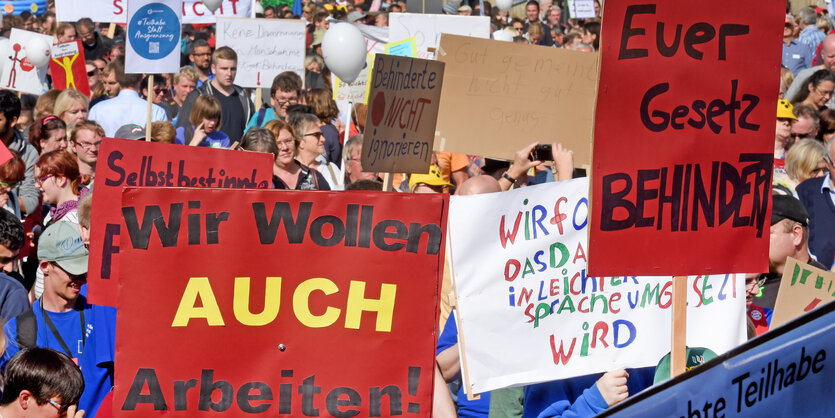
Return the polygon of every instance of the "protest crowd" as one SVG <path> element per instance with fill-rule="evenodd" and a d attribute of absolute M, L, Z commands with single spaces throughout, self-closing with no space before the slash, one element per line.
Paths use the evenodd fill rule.
<path fill-rule="evenodd" d="M 406 1 L 254 1 L 254 18 L 301 20 L 305 26 L 304 74 L 282 71 L 260 89 L 236 85 L 240 51 L 219 44 L 213 23 L 182 24 L 178 73 L 136 74 L 126 68 L 126 25 L 82 19 L 69 22 L 57 21 L 55 7 L 63 0 L 49 0 L 43 10 L 4 13 L 0 33 L 8 39 L 13 28 L 53 36 L 55 44 L 80 41 L 89 94 L 74 88 L 85 76 L 68 70 L 58 86 L 52 64 L 41 94 L 21 93 L 0 82 L 0 137 L 12 156 L 0 166 L 0 266 L 0 310 L 5 332 L 0 370 L 3 376 L 1 416 L 89 416 L 111 416 L 116 350 L 116 308 L 86 302 L 91 219 L 98 213 L 119 209 L 93 206 L 99 150 L 105 137 L 167 144 L 175 155 L 178 147 L 203 147 L 270 154 L 274 164 L 269 188 L 293 190 L 471 195 L 493 193 L 587 176 L 557 132 L 550 138 L 530 138 L 530 144 L 503 159 L 434 150 L 428 173 L 380 173 L 363 169 L 362 159 L 368 104 L 336 102 L 333 91 L 338 79 L 324 63 L 322 45 L 326 32 L 339 25 L 386 28 L 393 13 L 407 13 Z M 776 122 L 768 272 L 746 272 L 745 283 L 748 339 L 767 333 L 788 257 L 829 272 L 835 265 L 835 34 L 830 10 L 806 6 L 793 15 L 787 6 Z M 449 301 L 450 280 L 446 271 L 440 293 L 433 417 L 518 417 L 593 416 L 670 376 L 669 364 L 661 377 L 655 367 L 623 369 L 483 393 L 479 399 L 468 399 L 462 383 L 454 302 Z M 501 11 L 493 2 L 460 0 L 443 3 L 441 13 L 459 16 L 489 16 L 491 38 L 515 43 L 599 54 L 603 3 L 592 1 L 595 17 L 575 18 L 567 0 L 516 2 L 509 11 Z M 716 353 L 688 354 L 688 370 L 711 359 Z M 461 119 L 477 124 L 482 116 L 471 115 L 461 108 Z"/>

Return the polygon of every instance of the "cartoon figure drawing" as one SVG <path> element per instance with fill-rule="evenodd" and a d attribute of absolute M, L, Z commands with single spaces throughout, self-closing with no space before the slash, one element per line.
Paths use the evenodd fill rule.
<path fill-rule="evenodd" d="M 14 53 L 14 57 L 8 57 L 13 61 L 9 79 L 7 83 L 6 87 L 16 88 L 15 84 L 16 78 L 16 72 L 17 62 L 23 61 L 17 57 L 21 49 L 21 45 L 16 42 L 13 46 Z"/>
<path fill-rule="evenodd" d="M 71 58 L 68 56 L 62 57 L 60 61 L 54 58 L 51 59 L 57 64 L 64 70 L 66 82 L 66 89 L 76 89 L 72 67 L 74 61 L 78 58 L 79 54 L 75 53 Z"/>

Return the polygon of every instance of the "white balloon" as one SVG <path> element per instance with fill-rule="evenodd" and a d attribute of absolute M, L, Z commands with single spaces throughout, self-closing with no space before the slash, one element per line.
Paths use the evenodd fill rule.
<path fill-rule="evenodd" d="M 328 69 L 346 83 L 351 83 L 356 79 L 366 63 L 366 44 L 364 36 L 353 24 L 347 23 L 332 24 L 325 34 L 322 43 L 323 58 Z"/>
<path fill-rule="evenodd" d="M 11 54 L 10 40 L 7 38 L 0 38 L 0 74 L 2 74 L 7 59 Z"/>
<path fill-rule="evenodd" d="M 496 5 L 501 11 L 506 12 L 512 7 L 513 1 L 514 0 L 496 0 Z"/>
<path fill-rule="evenodd" d="M 202 0 L 203 3 L 206 8 L 210 11 L 214 13 L 220 6 L 223 0 Z"/>
<path fill-rule="evenodd" d="M 25 49 L 26 57 L 32 65 L 38 68 L 41 68 L 49 63 L 51 52 L 51 46 L 45 40 L 40 37 L 33 37 L 25 44 Z"/>
<path fill-rule="evenodd" d="M 507 31 L 503 29 L 502 30 L 498 30 L 494 31 L 492 35 L 494 40 L 509 42 L 513 42 L 513 36 Z"/>
<path fill-rule="evenodd" d="M 260 13 L 262 14 L 264 13 L 264 9 L 262 5 L 259 3 L 255 3 L 254 6 L 254 10 L 256 14 Z"/>

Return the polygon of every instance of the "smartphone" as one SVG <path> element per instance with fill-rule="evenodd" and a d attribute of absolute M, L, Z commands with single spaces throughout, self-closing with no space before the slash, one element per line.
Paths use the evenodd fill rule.
<path fill-rule="evenodd" d="M 551 145 L 537 145 L 531 152 L 529 156 L 529 161 L 553 161 L 552 149 Z"/>

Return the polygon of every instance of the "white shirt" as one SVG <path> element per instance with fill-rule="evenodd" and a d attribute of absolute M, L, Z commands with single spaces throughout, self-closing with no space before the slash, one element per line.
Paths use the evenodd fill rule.
<path fill-rule="evenodd" d="M 88 118 L 100 124 L 103 128 L 107 137 L 113 137 L 118 129 L 122 126 L 128 124 L 136 124 L 144 127 L 147 122 L 147 101 L 142 99 L 136 91 L 122 88 L 116 97 L 108 99 L 98 103 L 89 112 Z M 151 111 L 151 121 L 166 121 L 167 117 L 165 111 L 160 106 L 153 104 Z"/>

